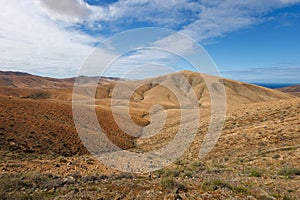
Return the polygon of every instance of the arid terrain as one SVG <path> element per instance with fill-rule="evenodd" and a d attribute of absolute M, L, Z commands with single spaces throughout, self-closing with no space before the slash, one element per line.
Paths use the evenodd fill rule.
<path fill-rule="evenodd" d="M 210 76 L 188 71 L 142 80 L 136 81 L 102 77 L 99 82 L 97 77 L 80 77 L 82 93 L 72 95 L 75 78 L 63 79 L 46 78 L 18 72 L 0 72 L 0 199 L 254 199 L 300 199 L 300 108 L 299 87 L 284 89 L 278 91 L 227 79 L 220 79 L 217 85 L 207 85 L 206 80 L 215 79 Z M 187 110 L 191 100 L 187 94 L 193 91 L 200 110 L 199 124 L 193 143 L 178 160 L 167 167 L 157 171 L 139 174 L 118 171 L 99 162 L 87 150 L 80 139 L 74 123 L 72 109 L 72 99 L 84 99 L 83 94 L 89 95 L 89 89 L 95 82 L 97 86 L 95 104 L 97 118 L 107 138 L 119 148 L 135 152 L 147 152 L 161 148 L 174 138 L 180 124 L 180 114 L 183 106 Z M 222 91 L 218 84 L 223 84 L 226 92 L 226 116 L 221 135 L 214 149 L 203 159 L 198 158 L 199 150 L 209 126 L 212 103 L 210 96 L 212 92 L 222 96 Z M 126 111 L 126 101 L 129 105 L 129 112 L 132 120 L 141 127 L 141 131 L 156 130 L 156 121 L 163 121 L 163 116 L 167 116 L 165 122 L 158 134 L 143 138 L 138 134 L 129 135 L 119 127 L 129 124 L 128 119 L 122 117 Z M 150 114 L 151 106 L 160 104 L 165 109 Z M 116 123 L 112 109 L 115 105 L 121 120 L 120 124 Z M 170 91 L 169 86 L 180 93 L 177 97 Z M 122 88 L 116 93 L 112 92 L 116 86 Z M 88 104 L 82 101 L 83 108 L 88 108 Z M 132 127 L 128 127 L 128 131 L 137 131 Z M 191 120 L 184 124 L 190 127 Z M 132 93 L 127 100 L 128 91 Z"/>
<path fill-rule="evenodd" d="M 295 85 L 291 86 L 277 89 L 280 91 L 288 93 L 299 97 L 300 95 L 300 85 Z"/>

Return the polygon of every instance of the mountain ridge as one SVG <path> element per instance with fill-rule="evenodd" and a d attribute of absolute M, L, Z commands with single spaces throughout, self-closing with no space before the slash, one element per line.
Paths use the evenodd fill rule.
<path fill-rule="evenodd" d="M 294 85 L 282 88 L 278 88 L 277 90 L 283 92 L 296 96 L 300 97 L 300 84 L 296 84 L 298 85 Z"/>
<path fill-rule="evenodd" d="M 93 83 L 99 80 L 102 84 L 103 83 L 114 81 L 123 81 L 123 79 L 119 78 L 109 77 L 87 76 L 69 77 L 71 78 L 57 78 L 47 77 L 36 75 L 30 74 L 30 73 L 14 71 L 0 71 L 0 86 L 11 87 L 20 88 L 24 87 L 31 88 L 64 88 L 73 87 L 74 81 L 75 83 L 76 78 L 80 77 L 81 82 L 82 81 L 86 84 Z"/>

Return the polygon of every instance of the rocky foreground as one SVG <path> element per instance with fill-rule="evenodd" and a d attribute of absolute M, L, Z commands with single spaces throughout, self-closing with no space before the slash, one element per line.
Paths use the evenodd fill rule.
<path fill-rule="evenodd" d="M 26 153 L 19 151 L 2 150 L 0 160 L 0 191 L 1 199 L 42 199 L 46 198 L 53 199 L 300 199 L 300 193 L 300 115 L 300 98 L 271 102 L 249 104 L 230 109 L 227 115 L 225 126 L 220 139 L 214 150 L 203 160 L 197 159 L 198 147 L 201 142 L 201 134 L 181 159 L 167 168 L 155 172 L 139 175 L 127 173 L 122 173 L 106 167 L 89 155 L 65 156 L 54 154 L 48 155 L 37 153 Z"/>

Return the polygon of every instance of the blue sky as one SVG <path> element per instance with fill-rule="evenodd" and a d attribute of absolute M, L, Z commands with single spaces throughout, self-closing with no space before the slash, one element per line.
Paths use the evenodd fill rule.
<path fill-rule="evenodd" d="M 0 0 L 1 5 L 0 10 L 0 70 L 6 70 L 23 71 L 44 76 L 61 77 L 75 76 L 82 65 L 94 49 L 96 45 L 120 32 L 136 28 L 149 27 L 158 27 L 172 29 L 191 38 L 203 46 L 216 64 L 223 77 L 249 82 L 266 83 L 300 83 L 300 0 L 201 0 L 197 1 L 187 0 L 85 0 L 42 0 L 22 1 L 14 0 L 8 1 Z M 145 68 L 146 73 L 153 75 L 164 72 L 157 67 L 151 68 L 151 63 L 169 64 L 177 70 L 190 68 L 183 60 L 175 62 L 166 62 L 167 59 L 175 59 L 171 56 L 158 52 L 140 51 L 124 55 L 117 64 L 112 75 L 120 76 L 133 67 L 140 65 Z M 190 49 L 186 41 L 167 40 L 170 46 L 183 49 L 185 55 Z M 106 58 L 110 58 L 109 51 L 102 51 Z M 131 41 L 127 41 L 121 45 L 129 45 Z M 142 73 L 135 76 L 143 78 Z"/>
<path fill-rule="evenodd" d="M 214 59 L 222 73 L 223 76 L 227 76 L 231 78 L 245 80 L 251 82 L 274 82 L 299 83 L 300 81 L 300 30 L 300 6 L 296 5 L 291 7 L 280 9 L 267 15 L 272 19 L 245 29 L 230 33 L 224 37 L 211 41 L 213 42 L 205 46 L 205 48 Z"/>

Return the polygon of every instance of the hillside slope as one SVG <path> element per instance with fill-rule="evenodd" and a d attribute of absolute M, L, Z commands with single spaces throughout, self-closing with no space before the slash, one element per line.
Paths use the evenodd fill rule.
<path fill-rule="evenodd" d="M 292 86 L 287 87 L 276 89 L 278 90 L 282 92 L 283 92 L 296 96 L 300 97 L 300 85 L 294 85 Z"/>
<path fill-rule="evenodd" d="M 41 153 L 46 154 L 50 152 L 64 155 L 85 154 L 86 152 L 76 132 L 73 121 L 71 99 L 72 95 L 71 82 L 67 84 L 56 79 L 51 79 L 33 76 L 27 74 L 9 73 L 1 76 L 11 77 L 14 80 L 11 86 L 0 87 L 1 95 L 0 94 L 1 122 L 0 126 L 1 132 L 1 147 L 10 150 Z M 150 122 L 149 109 L 153 104 L 160 104 L 164 106 L 167 111 L 168 116 L 167 121 L 170 123 L 176 123 L 180 114 L 180 105 L 175 95 L 170 91 L 168 87 L 172 88 L 179 91 L 179 95 L 183 103 L 189 103 L 190 99 L 184 94 L 193 88 L 200 106 L 204 108 L 210 106 L 210 98 L 206 84 L 201 74 L 187 71 L 154 78 L 137 81 L 118 82 L 119 86 L 128 89 L 119 90 L 118 99 L 119 102 L 117 112 L 122 116 L 126 110 L 122 105 L 126 103 L 126 96 L 130 90 L 132 93 L 130 105 L 130 113 L 133 120 L 143 127 L 148 127 Z M 290 95 L 277 91 L 231 80 L 223 79 L 225 85 L 227 96 L 227 103 L 229 107 L 234 107 L 237 105 L 260 102 L 275 101 L 292 98 Z M 134 146 L 135 138 L 124 133 L 118 126 L 114 120 L 111 110 L 111 96 L 116 82 L 112 83 L 100 84 L 97 91 L 97 109 L 96 109 L 99 121 L 106 131 L 107 135 L 115 140 L 114 142 L 124 148 L 130 148 Z M 49 92 L 52 96 L 48 99 L 37 99 L 23 98 L 34 92 Z M 55 84 L 61 83 L 60 87 L 66 87 L 56 89 L 51 87 Z M 122 123 L 126 126 L 127 120 L 123 119 Z M 164 131 L 169 132 L 168 126 Z M 211 76 L 205 75 L 207 80 Z M 31 85 L 29 80 L 34 80 Z M 47 86 L 51 88 L 42 88 Z M 42 84 L 41 88 L 38 84 Z M 164 137 L 168 137 L 167 133 Z"/>
<path fill-rule="evenodd" d="M 250 84 L 227 79 L 219 79 L 216 77 L 189 71 L 182 71 L 180 72 L 138 81 L 127 81 L 118 84 L 118 90 L 114 98 L 123 99 L 128 99 L 128 93 L 132 93 L 131 101 L 143 104 L 160 104 L 169 107 L 178 107 L 178 100 L 173 91 L 171 90 L 178 91 L 179 97 L 181 99 L 185 102 L 190 102 L 186 95 L 194 92 L 200 105 L 205 106 L 210 105 L 210 92 L 218 93 L 218 87 L 222 89 L 220 84 L 224 84 L 226 92 L 227 105 L 232 106 L 250 103 L 254 103 L 292 98 L 291 95 L 278 91 Z M 99 99 L 104 98 L 111 98 L 114 94 L 114 87 L 117 85 L 115 84 L 110 84 L 99 86 L 96 97 Z M 212 89 L 208 90 L 209 81 L 213 85 L 209 85 Z M 216 84 L 216 80 L 218 80 Z"/>
<path fill-rule="evenodd" d="M 75 128 L 72 113 L 72 106 L 70 102 L 66 102 L 47 100 L 38 100 L 1 97 L 0 98 L 0 149 L 9 151 L 42 154 L 54 154 L 66 156 L 88 154 L 80 139 Z M 110 140 L 122 148 L 129 148 L 133 146 L 132 138 L 123 133 L 116 125 L 110 112 L 105 110 L 97 109 L 98 119 L 107 135 Z M 116 135 L 120 137 L 115 137 Z"/>
<path fill-rule="evenodd" d="M 71 78 L 57 79 L 55 78 L 43 77 L 30 74 L 21 72 L 4 71 L 0 71 L 0 86 L 3 87 L 25 88 L 34 88 L 38 89 L 45 88 L 49 89 L 50 88 L 72 88 L 76 78 L 75 77 Z M 80 80 L 82 84 L 85 84 L 94 83 L 98 81 L 99 77 L 93 77 L 81 76 Z M 99 81 L 99 83 L 107 83 L 116 81 L 120 81 L 123 79 L 108 77 L 101 77 Z"/>
<path fill-rule="evenodd" d="M 226 119 L 219 140 L 211 152 L 203 159 L 198 158 L 199 151 L 210 122 L 210 99 L 208 89 L 202 75 L 192 72 L 184 71 L 179 73 L 138 81 L 129 81 L 124 83 L 114 83 L 99 84 L 95 108 L 98 120 L 106 135 L 115 145 L 133 152 L 147 152 L 160 149 L 174 139 L 181 121 L 178 100 L 170 90 L 171 88 L 178 92 L 178 96 L 182 100 L 184 109 L 188 110 L 190 101 L 189 92 L 194 90 L 200 107 L 200 123 L 193 143 L 176 162 L 161 170 L 136 176 L 131 173 L 121 173 L 95 160 L 84 147 L 74 126 L 71 98 L 73 89 L 61 84 L 61 88 L 42 88 L 29 84 L 18 84 L 0 87 L 0 199 L 117 199 L 174 199 L 300 199 L 300 145 L 300 99 L 282 92 L 222 78 L 227 92 L 227 104 Z M 128 91 L 134 92 L 130 97 L 130 118 L 142 127 L 142 131 L 150 129 L 154 133 L 163 120 L 164 115 L 158 110 L 149 109 L 152 105 L 161 104 L 165 108 L 166 120 L 164 125 L 158 133 L 147 138 L 130 136 L 120 129 L 111 111 L 112 100 L 116 100 L 115 109 L 122 115 L 125 110 Z M 51 98 L 35 99 L 25 97 L 35 92 L 47 92 L 51 94 Z M 113 87 L 120 84 L 121 90 L 116 91 L 118 95 L 113 97 Z M 181 123 L 187 127 L 196 121 L 192 119 Z M 82 90 L 89 94 L 89 85 L 83 84 Z M 218 84 L 212 87 L 213 92 L 220 93 Z M 122 124 L 128 127 L 128 118 L 122 118 Z M 121 158 L 117 163 L 126 167 L 129 163 L 123 163 Z M 180 140 L 175 147 L 176 151 L 184 141 Z M 82 108 L 87 109 L 88 104 L 83 101 Z M 185 129 L 186 134 L 190 134 L 189 130 Z M 167 85 L 160 87 L 159 83 Z"/>

